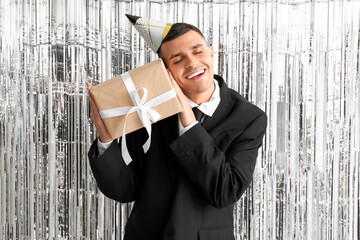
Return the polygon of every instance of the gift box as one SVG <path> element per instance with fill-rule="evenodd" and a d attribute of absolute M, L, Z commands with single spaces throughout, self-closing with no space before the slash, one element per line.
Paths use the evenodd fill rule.
<path fill-rule="evenodd" d="M 113 140 L 125 134 L 129 133 L 144 127 L 145 122 L 152 123 L 157 120 L 158 121 L 173 115 L 182 111 L 181 105 L 177 98 L 166 70 L 164 64 L 161 59 L 158 59 L 121 75 L 94 86 L 91 90 L 91 94 L 102 117 L 105 125 Z M 124 129 L 125 123 L 127 127 Z"/>

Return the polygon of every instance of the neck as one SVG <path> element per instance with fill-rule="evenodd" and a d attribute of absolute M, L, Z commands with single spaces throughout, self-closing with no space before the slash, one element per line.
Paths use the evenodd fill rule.
<path fill-rule="evenodd" d="M 209 89 L 204 92 L 198 93 L 190 93 L 184 94 L 195 103 L 199 105 L 203 103 L 204 102 L 208 102 L 210 99 L 215 89 L 215 83 L 213 83 Z"/>

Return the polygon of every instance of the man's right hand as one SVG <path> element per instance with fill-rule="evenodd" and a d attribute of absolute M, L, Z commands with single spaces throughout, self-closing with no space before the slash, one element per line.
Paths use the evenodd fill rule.
<path fill-rule="evenodd" d="M 95 103 L 93 99 L 90 91 L 92 87 L 93 87 L 91 83 L 87 82 L 88 95 L 89 95 L 91 110 L 91 117 L 94 124 L 96 128 L 97 133 L 99 137 L 99 140 L 104 143 L 104 142 L 108 142 L 112 140 L 112 139 L 108 132 L 100 115 Z"/>

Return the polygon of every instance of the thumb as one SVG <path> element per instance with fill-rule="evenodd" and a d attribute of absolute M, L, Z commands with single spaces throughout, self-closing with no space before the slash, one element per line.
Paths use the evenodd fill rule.
<path fill-rule="evenodd" d="M 90 82 L 86 82 L 88 91 L 90 91 L 92 88 L 93 87 L 91 83 Z"/>

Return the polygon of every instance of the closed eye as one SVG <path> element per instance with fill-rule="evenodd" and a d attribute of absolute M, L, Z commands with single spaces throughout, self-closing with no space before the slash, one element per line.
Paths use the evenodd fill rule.
<path fill-rule="evenodd" d="M 174 64 L 176 64 L 182 61 L 182 58 L 180 58 L 180 59 L 175 61 Z"/>

